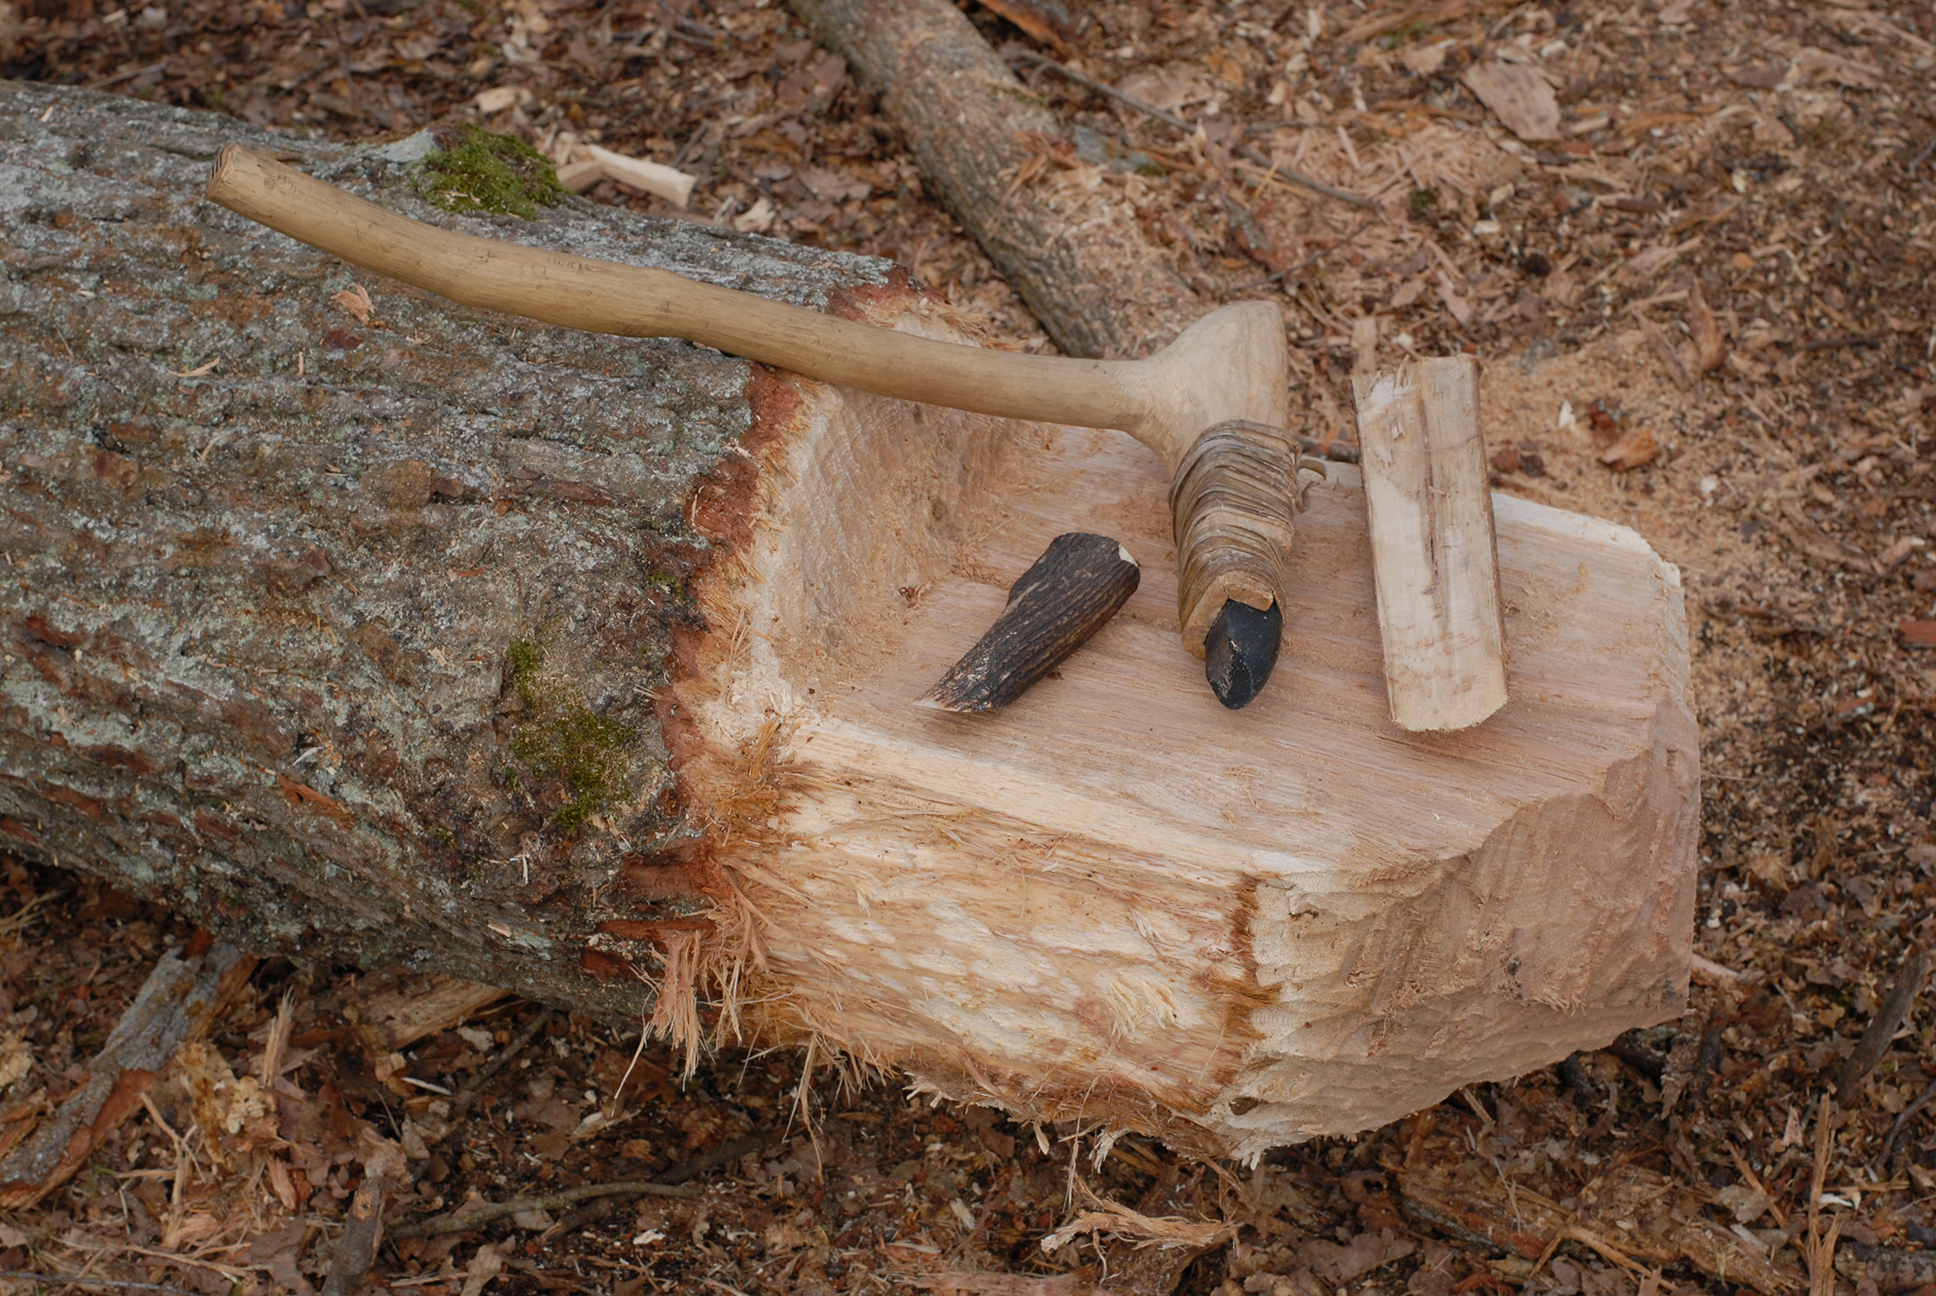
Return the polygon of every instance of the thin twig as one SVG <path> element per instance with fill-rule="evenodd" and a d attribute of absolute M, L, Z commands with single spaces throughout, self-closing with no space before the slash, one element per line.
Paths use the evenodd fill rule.
<path fill-rule="evenodd" d="M 685 1187 L 688 1181 L 777 1142 L 783 1135 L 778 1129 L 768 1129 L 734 1140 L 708 1153 L 693 1158 L 650 1181 L 636 1181 L 584 1186 L 552 1195 L 522 1198 L 482 1207 L 468 1214 L 451 1214 L 385 1231 L 391 1238 L 408 1238 L 467 1231 L 505 1216 L 529 1210 L 556 1209 L 598 1198 L 621 1195 L 647 1195 L 683 1198 L 699 1197 L 703 1189 Z"/>
<path fill-rule="evenodd" d="M 1837 1081 L 1836 1096 L 1838 1102 L 1848 1105 L 1854 1091 L 1889 1048 L 1898 1029 L 1908 1017 L 1927 970 L 1927 954 L 1921 946 L 1916 946 L 1898 970 L 1880 1006 L 1852 1052 Z"/>
<path fill-rule="evenodd" d="M 1304 269 L 1326 256 L 1348 246 L 1360 235 L 1378 221 L 1376 216 L 1363 221 L 1331 245 L 1317 250 L 1284 269 L 1232 289 L 1233 294 L 1249 291 L 1279 281 Z"/>
<path fill-rule="evenodd" d="M 508 1043 L 476 1072 L 470 1084 L 452 1101 L 455 1114 L 462 1116 L 476 1100 L 485 1084 L 506 1065 L 542 1031 L 554 1015 L 552 1009 L 543 1009 Z"/>
<path fill-rule="evenodd" d="M 43 1281 L 62 1286 L 78 1286 L 101 1287 L 122 1290 L 174 1293 L 180 1296 L 196 1296 L 187 1289 L 170 1284 L 123 1280 L 75 1275 L 63 1275 L 31 1271 L 18 1270 L 0 1272 L 0 1280 L 11 1282 L 33 1280 Z"/>
<path fill-rule="evenodd" d="M 156 63 L 124 70 L 89 81 L 83 88 L 88 89 L 99 89 L 155 71 L 162 70 L 166 63 Z"/>
<path fill-rule="evenodd" d="M 1195 134 L 1200 126 L 1160 107 L 1124 93 L 1108 84 L 1089 77 L 1051 58 L 1025 50 L 1015 50 L 1015 55 L 1047 68 L 1072 81 L 1165 123 L 1187 134 Z M 1273 169 L 1279 177 L 1319 194 L 1369 210 L 1377 210 L 1376 203 L 1364 196 L 1329 185 L 1279 163 L 1245 144 L 1239 143 L 1232 150 L 1257 165 Z"/>
<path fill-rule="evenodd" d="M 632 1181 L 588 1185 L 551 1195 L 519 1198 L 506 1202 L 486 1205 L 466 1214 L 452 1214 L 387 1230 L 389 1237 L 398 1239 L 433 1236 L 473 1230 L 503 1217 L 528 1211 L 557 1209 L 600 1197 L 643 1195 L 689 1198 L 699 1197 L 703 1190 L 651 1181 Z"/>
<path fill-rule="evenodd" d="M 1932 1082 L 1920 1095 L 1904 1107 L 1889 1131 L 1873 1164 L 1879 1175 L 1883 1171 L 1898 1137 L 1907 1123 L 1936 1097 L 1936 1082 Z"/>

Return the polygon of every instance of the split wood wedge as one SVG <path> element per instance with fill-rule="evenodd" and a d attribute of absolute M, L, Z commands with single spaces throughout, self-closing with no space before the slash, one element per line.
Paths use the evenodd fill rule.
<path fill-rule="evenodd" d="M 1277 656 L 1302 461 L 1294 441 L 1282 431 L 1287 411 L 1287 342 L 1278 310 L 1264 302 L 1229 305 L 1196 322 L 1160 353 L 1137 361 L 1108 361 L 1032 356 L 934 341 L 692 281 L 667 271 L 623 265 L 448 231 L 389 211 L 234 143 L 221 150 L 206 187 L 207 198 L 320 250 L 464 304 L 594 332 L 636 337 L 676 336 L 807 376 L 890 396 L 1002 417 L 1121 430 L 1156 452 L 1172 476 L 1171 501 L 1179 568 L 1179 625 L 1186 648 L 1207 661 L 1206 675 L 1225 706 L 1243 707 L 1261 687 Z"/>

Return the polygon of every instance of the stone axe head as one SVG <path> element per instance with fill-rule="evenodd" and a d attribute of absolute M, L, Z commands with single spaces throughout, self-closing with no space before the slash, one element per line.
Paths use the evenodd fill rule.
<path fill-rule="evenodd" d="M 233 143 L 221 151 L 206 187 L 209 199 L 324 252 L 465 304 L 591 331 L 628 336 L 677 336 L 814 378 L 888 395 L 1008 418 L 1119 429 L 1152 448 L 1172 474 L 1171 500 L 1179 566 L 1179 625 L 1186 648 L 1202 659 L 1217 697 L 1233 709 L 1251 701 L 1274 665 L 1280 637 L 1300 461 L 1294 440 L 1282 431 L 1287 406 L 1287 345 L 1280 315 L 1269 303 L 1238 303 L 1209 314 L 1152 357 L 1125 362 L 1032 356 L 934 341 L 692 281 L 667 271 L 629 266 L 457 233 L 399 215 Z"/>

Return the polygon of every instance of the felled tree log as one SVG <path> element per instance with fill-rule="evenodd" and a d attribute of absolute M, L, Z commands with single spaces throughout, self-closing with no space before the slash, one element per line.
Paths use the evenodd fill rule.
<path fill-rule="evenodd" d="M 824 44 L 846 58 L 901 133 L 925 181 L 980 245 L 1065 355 L 1132 358 L 1153 352 L 1206 310 L 1137 223 L 1133 208 L 1101 177 L 1093 184 L 1062 185 L 1058 160 L 1071 160 L 1075 143 L 1060 121 L 1024 86 L 950 0 L 788 0 Z"/>
<path fill-rule="evenodd" d="M 363 276 L 200 199 L 209 162 L 226 139 L 249 140 L 423 214 L 450 220 L 415 195 L 409 165 L 270 135 L 225 118 L 17 83 L 0 83 L 0 481 L 5 671 L 0 707 L 0 845 L 93 871 L 191 910 L 256 950 L 335 952 L 364 963 L 433 969 L 634 1020 L 653 998 L 622 958 L 587 949 L 608 920 L 635 934 L 690 930 L 721 888 L 699 855 L 683 866 L 664 853 L 686 838 L 657 714 L 679 635 L 703 631 L 691 582 L 746 530 L 735 506 L 758 471 L 749 454 L 799 397 L 766 371 L 680 343 L 619 343 L 454 309 Z M 472 225 L 624 260 L 649 255 L 656 264 L 826 308 L 842 295 L 891 292 L 887 265 L 624 216 L 576 200 L 537 219 L 475 219 Z"/>
<path fill-rule="evenodd" d="M 0 467 L 0 666 L 0 844 L 184 906 L 253 951 L 318 952 L 457 975 L 685 1038 L 818 1040 L 942 1092 L 1041 1118 L 1089 1117 L 1217 1154 L 1375 1126 L 1474 1080 L 1516 1073 L 1682 1010 L 1691 932 L 1697 766 L 1678 575 L 1626 529 L 1506 499 L 1496 501 L 1512 702 L 1458 735 L 1406 735 L 1386 714 L 1361 488 L 1341 469 L 1301 516 L 1286 648 L 1270 691 L 1241 713 L 1221 708 L 1177 640 L 1165 473 L 1123 435 L 1007 423 L 813 385 L 679 343 L 591 338 L 465 312 L 346 269 L 196 198 L 218 143 L 239 138 L 409 213 L 523 241 L 641 262 L 935 335 L 957 327 L 885 264 L 568 203 L 533 220 L 449 218 L 416 197 L 412 141 L 380 154 L 293 143 L 221 119 L 43 87 L 0 86 Z M 1111 624 L 1013 707 L 966 717 L 912 705 L 997 615 L 1009 585 L 1061 531 L 1114 535 L 1143 563 L 1140 589 Z"/>

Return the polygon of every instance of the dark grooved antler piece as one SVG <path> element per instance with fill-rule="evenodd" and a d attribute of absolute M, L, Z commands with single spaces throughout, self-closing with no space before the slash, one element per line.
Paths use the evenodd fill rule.
<path fill-rule="evenodd" d="M 1283 624 L 1282 612 L 1275 602 L 1263 612 L 1235 600 L 1226 601 L 1206 640 L 1206 677 L 1219 701 L 1230 710 L 1243 708 L 1256 696 L 1270 676 L 1278 656 Z"/>
<path fill-rule="evenodd" d="M 1056 538 L 1045 552 L 1011 588 L 1006 608 L 980 640 L 918 704 L 937 709 L 961 712 L 987 711 L 1008 705 L 1085 643 L 1117 612 L 1139 586 L 1140 570 L 1134 558 L 1113 538 L 1087 533 L 1066 533 Z"/>

